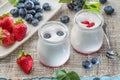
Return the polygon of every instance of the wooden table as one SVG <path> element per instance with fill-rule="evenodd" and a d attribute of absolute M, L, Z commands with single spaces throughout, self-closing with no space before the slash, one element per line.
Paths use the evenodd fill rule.
<path fill-rule="evenodd" d="M 96 75 L 94 76 L 101 75 L 115 75 L 120 74 L 120 70 L 119 65 L 120 67 L 119 61 L 113 60 L 106 58 L 105 53 L 106 48 L 107 50 L 107 44 L 105 38 L 101 49 L 96 53 L 92 55 L 86 56 L 76 53 L 71 47 L 71 55 L 69 60 L 64 66 L 57 68 L 49 68 L 42 65 L 39 62 L 37 51 L 37 44 L 38 38 L 37 31 L 31 38 L 22 45 L 15 50 L 14 52 L 5 58 L 1 60 L 0 61 L 0 77 L 4 77 L 13 79 L 14 80 L 22 79 L 28 77 L 30 78 L 35 77 L 51 77 L 56 70 L 62 68 L 66 69 L 68 71 L 74 70 L 75 71 L 81 76 L 89 76 Z M 111 42 L 113 49 L 119 52 L 120 50 L 120 26 L 119 28 L 120 22 L 120 4 L 119 6 L 120 0 L 108 0 L 107 4 L 101 5 L 101 10 L 103 10 L 104 6 L 107 5 L 111 5 L 115 8 L 115 12 L 113 15 L 109 16 L 108 16 L 103 12 L 104 19 L 108 26 L 110 31 L 110 36 Z M 31 74 L 27 75 L 22 72 L 18 67 L 16 63 L 16 60 L 20 50 L 24 49 L 26 53 L 27 52 L 30 53 L 33 58 L 34 62 L 33 70 L 32 70 Z M 70 31 L 71 31 L 71 28 L 74 27 L 73 24 L 73 20 L 75 13 L 75 12 L 69 10 L 66 6 L 67 5 L 63 5 L 63 6 L 59 12 L 50 20 L 54 21 L 53 20 L 59 21 L 59 17 L 63 15 L 67 15 L 69 16 L 71 20 L 70 21 L 67 25 Z M 89 70 L 82 68 L 82 61 L 88 59 L 90 60 L 93 57 L 98 57 L 100 60 L 100 64 L 98 65 L 93 66 L 93 68 Z"/>

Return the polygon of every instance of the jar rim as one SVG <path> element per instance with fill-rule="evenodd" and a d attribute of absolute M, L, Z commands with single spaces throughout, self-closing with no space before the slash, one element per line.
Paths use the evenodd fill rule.
<path fill-rule="evenodd" d="M 69 32 L 67 26 L 64 24 L 60 22 L 56 21 L 49 21 L 47 22 L 42 26 L 41 27 L 38 31 L 38 35 L 41 40 L 42 38 L 42 41 L 46 41 L 45 42 L 54 44 L 59 43 L 61 42 L 69 36 Z M 41 33 L 41 30 L 48 25 L 50 25 L 51 24 L 55 24 L 59 25 L 65 29 L 66 34 L 64 38 L 62 40 L 56 41 L 55 42 L 44 39 Z"/>
<path fill-rule="evenodd" d="M 82 29 L 83 30 L 94 30 L 100 28 L 102 25 L 103 27 L 104 22 L 104 18 L 103 18 L 102 14 L 94 10 L 86 9 L 82 9 L 84 10 L 81 10 L 75 14 L 74 21 L 74 23 L 76 23 L 78 27 Z M 85 13 L 83 12 L 91 12 L 97 15 L 98 17 L 101 21 L 100 25 L 96 26 L 98 27 L 93 28 L 89 28 L 89 29 L 81 27 L 80 26 L 77 20 L 77 18 L 81 13 Z"/>

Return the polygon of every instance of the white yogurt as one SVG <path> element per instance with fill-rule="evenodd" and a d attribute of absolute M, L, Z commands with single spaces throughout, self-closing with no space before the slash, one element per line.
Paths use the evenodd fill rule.
<path fill-rule="evenodd" d="M 69 35 L 67 27 L 61 23 L 53 21 L 51 21 L 47 23 L 39 30 L 38 34 L 39 36 L 38 46 L 38 50 L 40 62 L 45 65 L 51 67 L 57 67 L 62 65 L 69 59 L 70 53 L 70 44 L 68 39 L 68 35 Z M 45 37 L 44 39 L 44 34 L 47 33 L 51 34 L 51 37 L 47 39 Z M 56 33 L 58 32 L 56 31 L 61 31 L 65 34 L 61 36 L 58 36 Z"/>
<path fill-rule="evenodd" d="M 83 10 L 79 12 L 78 12 L 75 17 L 75 21 L 74 26 L 72 29 L 71 34 L 71 43 L 73 48 L 77 51 L 84 54 L 90 54 L 97 51 L 101 48 L 103 41 L 103 33 L 102 29 L 101 25 L 102 26 L 104 21 L 102 17 L 99 13 L 89 10 Z M 87 26 L 83 24 L 81 24 L 81 21 L 86 21 L 86 20 L 90 22 L 94 22 L 95 24 L 93 27 L 89 28 L 85 27 Z"/>

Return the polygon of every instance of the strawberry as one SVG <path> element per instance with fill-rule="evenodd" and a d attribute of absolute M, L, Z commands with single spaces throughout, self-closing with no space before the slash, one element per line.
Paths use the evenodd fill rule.
<path fill-rule="evenodd" d="M 22 19 L 18 19 L 15 24 L 13 28 L 13 32 L 16 39 L 16 40 L 20 41 L 24 39 L 23 38 L 25 37 L 27 31 L 27 27 L 24 23 Z"/>
<path fill-rule="evenodd" d="M 2 46 L 6 47 L 15 43 L 15 40 L 13 35 L 8 31 L 4 29 L 0 28 L 0 42 Z"/>
<path fill-rule="evenodd" d="M 23 50 L 20 52 L 19 58 L 18 56 L 17 62 L 18 66 L 27 74 L 29 74 L 32 69 L 33 64 L 33 60 L 31 56 L 29 54 L 25 54 Z"/>
<path fill-rule="evenodd" d="M 89 21 L 83 21 L 80 23 L 85 24 L 89 24 Z"/>
<path fill-rule="evenodd" d="M 0 15 L 0 26 L 2 29 L 2 19 Z"/>
<path fill-rule="evenodd" d="M 7 14 L 3 14 L 2 17 L 3 18 L 2 21 L 2 28 L 7 30 L 12 33 L 12 29 L 14 25 L 14 20 L 10 15 L 9 17 L 9 13 L 5 13 Z"/>
<path fill-rule="evenodd" d="M 90 23 L 86 26 L 89 28 L 94 26 L 96 24 L 93 22 L 91 23 Z"/>

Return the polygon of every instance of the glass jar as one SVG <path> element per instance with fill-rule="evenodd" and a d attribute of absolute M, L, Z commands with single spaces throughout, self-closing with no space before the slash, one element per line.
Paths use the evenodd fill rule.
<path fill-rule="evenodd" d="M 68 37 L 69 37 L 69 32 L 67 27 L 63 24 L 59 22 L 55 21 L 50 21 L 48 22 L 39 29 L 38 33 L 39 37 L 38 44 L 38 48 L 39 58 L 40 62 L 46 66 L 51 67 L 58 67 L 64 64 L 65 64 L 65 62 L 69 59 L 70 53 L 70 45 Z"/>
<path fill-rule="evenodd" d="M 101 14 L 95 11 L 91 10 L 84 9 L 82 10 L 75 15 L 74 22 L 74 27 L 72 28 L 71 35 L 71 43 L 73 48 L 78 52 L 84 54 L 91 54 L 97 51 L 101 48 L 103 41 L 103 31 L 102 27 L 104 23 L 104 20 Z M 84 21 L 91 22 L 88 24 L 93 23 L 94 23 L 94 26 L 90 27 L 87 27 L 88 23 L 86 24 L 87 23 L 82 23 L 83 21 L 86 22 Z"/>

